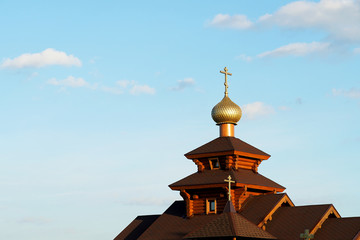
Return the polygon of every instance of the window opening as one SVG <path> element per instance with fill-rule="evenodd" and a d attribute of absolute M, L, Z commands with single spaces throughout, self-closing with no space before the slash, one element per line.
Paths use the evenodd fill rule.
<path fill-rule="evenodd" d="M 217 158 L 210 158 L 209 160 L 211 169 L 220 169 L 219 159 Z"/>
<path fill-rule="evenodd" d="M 208 199 L 206 200 L 207 204 L 206 203 L 207 207 L 207 212 L 205 213 L 210 214 L 216 213 L 216 199 Z"/>

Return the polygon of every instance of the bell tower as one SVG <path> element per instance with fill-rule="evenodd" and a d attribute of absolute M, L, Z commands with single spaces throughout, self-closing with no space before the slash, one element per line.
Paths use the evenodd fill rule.
<path fill-rule="evenodd" d="M 187 217 L 191 217 L 195 215 L 217 214 L 222 212 L 228 200 L 232 202 L 236 211 L 240 211 L 247 198 L 253 195 L 272 194 L 284 191 L 284 187 L 265 177 L 258 173 L 258 167 L 262 161 L 268 159 L 270 155 L 235 137 L 234 130 L 235 126 L 242 116 L 241 108 L 230 99 L 228 95 L 228 84 L 227 77 L 232 75 L 225 66 L 224 71 L 219 71 L 225 75 L 225 93 L 223 99 L 213 107 L 211 114 L 213 119 L 219 127 L 221 136 L 185 154 L 185 157 L 194 162 L 198 171 L 168 186 L 173 190 L 178 190 L 186 203 Z"/>

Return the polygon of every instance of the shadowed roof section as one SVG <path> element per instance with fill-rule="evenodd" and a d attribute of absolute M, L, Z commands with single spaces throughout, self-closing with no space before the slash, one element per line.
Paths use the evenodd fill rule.
<path fill-rule="evenodd" d="M 149 215 L 147 216 L 139 216 L 134 219 L 115 239 L 113 240 L 118 240 L 122 239 L 127 240 L 136 239 L 161 215 Z"/>
<path fill-rule="evenodd" d="M 286 194 L 268 194 L 270 195 L 266 195 L 252 196 L 250 197 L 242 208 L 240 214 L 250 221 L 257 225 L 261 222 L 282 199 L 282 198 L 286 196 Z"/>
<path fill-rule="evenodd" d="M 231 201 L 227 201 L 227 202 L 224 208 L 223 213 L 231 212 L 235 213 L 236 211 Z"/>
<path fill-rule="evenodd" d="M 237 183 L 234 184 L 246 184 L 251 185 L 262 186 L 275 189 L 278 191 L 282 191 L 286 188 L 282 186 L 258 173 L 253 172 L 252 170 L 239 169 L 237 170 L 205 170 L 202 172 L 198 172 L 190 175 L 168 186 L 173 189 L 175 189 L 179 187 L 190 186 L 218 184 L 226 184 L 223 180 L 230 175 L 232 179 Z"/>
<path fill-rule="evenodd" d="M 306 229 L 312 230 L 316 225 L 322 218 L 324 215 L 332 206 L 330 203 L 326 205 L 313 205 L 309 206 L 287 207 L 280 207 L 274 214 L 271 221 L 265 226 L 267 231 L 280 239 L 299 239 L 300 234 Z"/>
<path fill-rule="evenodd" d="M 235 237 L 241 237 L 254 239 L 277 239 L 267 232 L 263 230 L 254 224 L 247 220 L 239 214 L 234 211 L 231 211 L 231 206 L 232 204 L 228 202 L 227 204 L 230 211 L 225 211 L 221 214 L 217 216 L 217 218 L 207 224 L 191 232 L 184 237 L 184 239 L 200 239 L 202 238 L 207 239 L 212 238 Z"/>
<path fill-rule="evenodd" d="M 327 219 L 319 230 L 315 233 L 315 238 L 313 239 L 320 240 L 352 240 L 356 239 L 357 234 L 360 240 L 360 217 L 352 217 L 350 218 L 331 218 Z"/>
<path fill-rule="evenodd" d="M 207 156 L 208 154 L 215 153 L 220 154 L 222 153 L 243 155 L 255 158 L 264 160 L 269 159 L 270 155 L 243 141 L 237 138 L 233 137 L 219 137 L 185 154 L 186 157 L 190 159 L 196 158 L 203 157 Z"/>
<path fill-rule="evenodd" d="M 186 218 L 186 214 L 185 203 L 182 201 L 176 201 L 143 233 L 140 237 L 133 239 L 142 240 L 181 240 L 187 234 L 195 229 L 204 225 L 215 219 L 219 215 L 206 215 L 198 216 L 191 218 Z M 124 240 L 133 240 L 130 238 L 121 238 Z"/>

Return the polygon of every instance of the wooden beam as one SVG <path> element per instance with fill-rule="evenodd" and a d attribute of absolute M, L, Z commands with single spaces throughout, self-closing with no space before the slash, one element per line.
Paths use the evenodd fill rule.
<path fill-rule="evenodd" d="M 193 215 L 193 202 L 194 201 L 190 200 L 190 194 L 185 191 L 186 190 L 182 190 L 181 189 L 180 194 L 183 198 L 186 203 L 186 213 L 188 218 L 192 217 Z"/>
<path fill-rule="evenodd" d="M 356 236 L 355 236 L 353 240 L 360 240 L 360 231 L 359 231 Z"/>
<path fill-rule="evenodd" d="M 197 159 L 193 159 L 193 162 L 197 165 L 198 169 L 198 172 L 203 172 L 205 168 L 204 164 L 202 162 Z"/>

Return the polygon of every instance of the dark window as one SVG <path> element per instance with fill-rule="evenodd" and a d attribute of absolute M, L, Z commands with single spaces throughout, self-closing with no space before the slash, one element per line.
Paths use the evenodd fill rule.
<path fill-rule="evenodd" d="M 207 199 L 206 202 L 206 209 L 207 207 L 206 211 L 207 209 L 206 213 L 209 214 L 216 213 L 216 199 Z"/>
<path fill-rule="evenodd" d="M 220 169 L 219 159 L 217 158 L 211 158 L 209 159 L 210 163 L 211 169 Z"/>
<path fill-rule="evenodd" d="M 210 200 L 209 203 L 209 210 L 210 212 L 214 212 L 215 210 L 216 205 L 215 204 L 215 200 Z"/>

